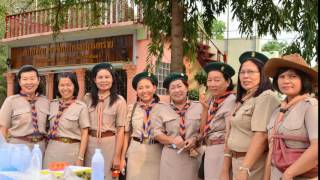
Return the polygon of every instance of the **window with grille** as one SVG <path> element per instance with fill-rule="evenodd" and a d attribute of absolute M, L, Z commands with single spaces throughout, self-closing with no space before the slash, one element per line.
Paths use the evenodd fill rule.
<path fill-rule="evenodd" d="M 167 95 L 167 91 L 163 86 L 163 82 L 166 76 L 169 75 L 170 71 L 170 63 L 165 63 L 161 62 L 156 69 L 155 75 L 157 76 L 158 80 L 157 94 L 160 95 Z"/>

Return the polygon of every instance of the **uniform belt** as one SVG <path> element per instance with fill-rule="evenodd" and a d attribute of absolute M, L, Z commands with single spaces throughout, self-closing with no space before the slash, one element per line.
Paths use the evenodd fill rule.
<path fill-rule="evenodd" d="M 106 132 L 101 132 L 101 138 L 113 136 L 115 135 L 115 133 L 111 131 L 104 131 Z M 97 135 L 97 131 L 95 130 L 89 130 L 89 133 L 87 133 L 91 136 L 96 137 Z"/>
<path fill-rule="evenodd" d="M 225 142 L 225 140 L 223 139 L 207 139 L 205 142 L 206 145 L 208 146 L 215 145 L 224 144 Z"/>
<path fill-rule="evenodd" d="M 77 143 L 81 141 L 77 139 L 67 138 L 69 137 L 56 137 L 51 139 L 53 140 L 65 143 L 71 144 L 72 143 Z"/>
<path fill-rule="evenodd" d="M 40 136 L 26 135 L 28 136 L 16 137 L 14 137 L 12 138 L 16 138 L 21 140 L 30 142 L 35 143 L 39 142 L 45 139 L 45 136 L 42 135 Z"/>
<path fill-rule="evenodd" d="M 138 142 L 142 144 L 153 144 L 160 143 L 156 140 L 155 140 L 148 138 L 144 138 L 142 141 L 141 138 L 136 137 L 132 137 L 133 140 Z"/>
<path fill-rule="evenodd" d="M 231 155 L 233 158 L 237 158 L 244 157 L 246 154 L 246 152 L 241 152 L 231 151 Z"/>

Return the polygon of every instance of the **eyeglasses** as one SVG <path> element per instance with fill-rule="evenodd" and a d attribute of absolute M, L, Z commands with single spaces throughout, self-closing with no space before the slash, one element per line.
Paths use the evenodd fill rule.
<path fill-rule="evenodd" d="M 250 76 L 251 76 L 255 73 L 259 73 L 259 71 L 249 70 L 247 71 L 241 71 L 239 72 L 241 76 L 245 75 L 246 74 Z"/>

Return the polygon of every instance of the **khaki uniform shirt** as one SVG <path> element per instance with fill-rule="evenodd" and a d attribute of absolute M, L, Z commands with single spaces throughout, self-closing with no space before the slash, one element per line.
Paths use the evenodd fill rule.
<path fill-rule="evenodd" d="M 140 138 L 142 133 L 144 133 L 144 137 L 146 138 L 148 137 L 147 132 L 144 132 L 143 128 L 143 124 L 145 116 L 145 110 L 143 109 L 137 104 L 132 118 L 132 123 L 131 121 L 131 117 L 133 109 L 134 104 L 130 104 L 129 106 L 128 104 L 128 109 L 125 128 L 125 132 L 129 132 L 131 129 L 132 126 L 132 137 L 136 137 Z M 165 105 L 161 103 L 156 103 L 153 107 L 151 111 L 150 110 L 150 115 L 149 115 L 151 123 L 151 128 L 153 128 L 153 124 L 155 123 L 155 118 L 154 118 L 157 112 L 158 112 L 162 109 L 165 108 Z M 152 129 L 151 131 L 151 137 L 153 137 L 153 135 L 154 131 Z"/>
<path fill-rule="evenodd" d="M 88 111 L 86 104 L 78 100 L 74 100 L 76 101 L 70 105 L 67 109 L 65 109 L 60 118 L 59 123 L 57 129 L 57 137 L 67 137 L 69 138 L 81 140 L 81 129 L 85 128 L 90 127 L 90 125 Z M 49 116 L 50 124 L 50 130 L 53 126 L 55 118 L 56 120 L 56 116 L 58 113 L 59 105 L 59 101 L 56 99 L 57 100 L 53 100 L 50 104 L 50 118 Z"/>
<path fill-rule="evenodd" d="M 231 125 L 230 134 L 228 140 L 228 145 L 229 149 L 239 152 L 247 152 L 248 149 L 255 131 L 262 132 L 267 132 L 267 125 L 270 119 L 272 113 L 277 107 L 280 103 L 275 93 L 270 90 L 266 90 L 257 97 L 253 97 L 244 102 L 244 104 L 240 107 L 231 121 Z"/>
<path fill-rule="evenodd" d="M 156 136 L 161 134 L 165 134 L 169 136 L 174 137 L 179 136 L 180 122 L 180 116 L 171 108 L 169 104 L 166 104 L 155 114 L 153 128 L 154 126 L 154 134 L 152 135 Z M 185 115 L 185 139 L 189 139 L 191 137 L 197 136 L 199 132 L 201 117 L 202 110 L 202 105 L 198 102 L 190 101 L 190 106 L 186 112 Z"/>
<path fill-rule="evenodd" d="M 298 103 L 290 108 L 285 114 L 283 120 L 280 124 L 278 132 L 285 135 L 290 135 L 306 137 L 310 140 L 318 139 L 318 100 L 314 98 L 309 97 L 302 101 L 298 102 Z M 306 148 L 310 145 L 303 142 L 287 140 L 285 142 L 289 148 Z M 277 108 L 273 113 L 270 121 L 268 125 L 268 130 L 269 138 L 272 133 L 272 129 L 278 116 L 280 108 Z"/>
<path fill-rule="evenodd" d="M 14 137 L 19 137 L 29 135 L 34 132 L 34 128 L 32 124 L 32 120 L 31 109 L 30 103 L 23 97 L 19 95 L 14 95 L 7 97 L 2 106 L 0 112 L 0 126 L 8 128 L 9 134 Z M 48 99 L 44 96 L 39 96 L 35 104 L 37 115 L 38 124 L 39 132 L 43 134 L 47 134 L 46 129 L 47 117 L 49 113 L 49 103 Z"/>
<path fill-rule="evenodd" d="M 117 101 L 110 107 L 109 108 L 110 97 L 107 97 L 105 101 L 104 102 L 104 106 L 102 124 L 102 132 L 109 131 L 116 132 L 116 127 L 121 127 L 125 126 L 126 117 L 127 113 L 127 107 L 125 99 L 121 96 L 119 94 L 118 98 L 119 97 Z M 96 107 L 91 107 L 92 101 L 90 94 L 85 94 L 87 95 L 84 97 L 84 101 L 87 105 L 89 110 L 90 121 L 90 125 L 91 123 L 90 129 L 95 130 L 97 130 L 98 124 L 98 115 Z"/>
<path fill-rule="evenodd" d="M 223 139 L 225 138 L 226 130 L 226 125 L 231 123 L 230 122 L 232 117 L 232 113 L 234 112 L 234 109 L 236 105 L 235 99 L 236 101 L 236 97 L 234 94 L 230 94 L 221 104 L 219 104 L 218 108 L 219 108 L 209 126 L 210 126 L 210 129 L 208 133 L 208 139 L 215 139 L 220 138 L 218 139 Z"/>

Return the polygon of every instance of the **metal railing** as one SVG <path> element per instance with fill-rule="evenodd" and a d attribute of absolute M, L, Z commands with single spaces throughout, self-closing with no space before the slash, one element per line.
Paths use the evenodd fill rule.
<path fill-rule="evenodd" d="M 64 23 L 61 27 L 60 30 L 74 29 L 79 28 L 86 28 L 98 26 L 104 26 L 110 24 L 115 24 L 123 22 L 142 22 L 142 9 L 138 5 L 134 3 L 134 0 L 114 0 L 109 3 L 99 2 L 86 2 L 78 4 L 67 9 L 65 15 L 64 19 Z M 48 8 L 50 9 L 45 9 L 27 12 L 24 12 L 19 14 L 7 15 L 5 20 L 6 26 L 5 38 L 11 38 L 33 34 L 49 32 L 53 31 L 52 25 L 55 20 L 56 8 Z M 100 10 L 97 17 L 93 12 L 93 5 L 98 6 Z"/>

